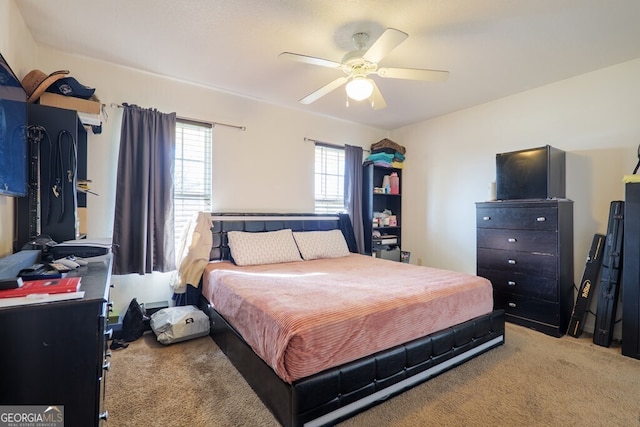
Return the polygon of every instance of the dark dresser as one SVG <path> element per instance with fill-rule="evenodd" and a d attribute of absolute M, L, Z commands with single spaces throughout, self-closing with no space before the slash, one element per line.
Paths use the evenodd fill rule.
<path fill-rule="evenodd" d="M 626 183 L 625 188 L 624 238 L 623 257 L 622 288 L 622 301 L 623 305 L 622 316 L 622 355 L 640 359 L 640 183 Z"/>
<path fill-rule="evenodd" d="M 573 284 L 574 275 L 573 246 L 573 201 L 565 199 L 544 200 L 517 200 L 476 203 L 477 225 L 477 274 L 490 280 L 493 284 L 495 309 L 505 309 L 506 320 L 558 337 L 566 333 L 574 301 Z"/>
<path fill-rule="evenodd" d="M 109 364 L 106 342 L 109 334 L 107 327 L 108 298 L 111 276 L 112 255 L 108 254 L 69 273 L 68 276 L 82 276 L 80 291 L 85 291 L 84 297 L 79 299 L 0 308 L 0 405 L 47 405 L 64 407 L 64 425 L 68 427 L 99 426 L 101 417 L 106 418 L 106 411 L 103 407 L 105 382 Z"/>

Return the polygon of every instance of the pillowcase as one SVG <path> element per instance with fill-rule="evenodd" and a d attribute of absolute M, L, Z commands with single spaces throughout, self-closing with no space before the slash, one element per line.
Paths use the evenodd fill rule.
<path fill-rule="evenodd" d="M 310 260 L 324 258 L 334 258 L 348 256 L 350 253 L 344 236 L 340 230 L 321 231 L 295 232 L 293 234 L 299 250 L 304 260 Z"/>
<path fill-rule="evenodd" d="M 291 228 L 282 230 L 267 232 L 251 232 L 231 231 L 227 232 L 228 242 L 232 258 L 237 265 L 242 266 L 280 263 L 298 261 L 302 261 L 298 248 L 293 237 Z"/>

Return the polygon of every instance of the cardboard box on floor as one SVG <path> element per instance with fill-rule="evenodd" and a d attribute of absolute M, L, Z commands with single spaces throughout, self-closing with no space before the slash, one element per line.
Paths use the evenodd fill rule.
<path fill-rule="evenodd" d="M 40 104 L 43 105 L 52 106 L 67 109 L 94 114 L 100 114 L 101 103 L 93 100 L 87 100 L 75 97 L 67 96 L 46 92 L 44 92 L 40 98 Z"/>

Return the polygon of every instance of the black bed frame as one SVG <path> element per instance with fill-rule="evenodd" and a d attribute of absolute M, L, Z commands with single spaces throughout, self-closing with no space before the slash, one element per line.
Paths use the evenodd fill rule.
<path fill-rule="evenodd" d="M 504 312 L 499 310 L 423 337 L 296 381 L 292 384 L 286 383 L 255 353 L 239 334 L 202 296 L 199 307 L 209 315 L 211 322 L 211 336 L 217 344 L 280 423 L 287 427 L 332 425 L 384 401 L 504 343 Z M 213 228 L 212 260 L 230 259 L 226 233 L 232 230 L 256 232 L 277 230 L 287 228 L 297 231 L 327 230 L 340 228 L 340 217 L 333 215 L 301 214 L 244 214 L 212 214 Z"/>

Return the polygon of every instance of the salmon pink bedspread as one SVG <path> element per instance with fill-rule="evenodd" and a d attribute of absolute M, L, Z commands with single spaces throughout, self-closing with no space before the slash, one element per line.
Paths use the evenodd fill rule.
<path fill-rule="evenodd" d="M 290 383 L 296 380 L 443 329 L 493 311 L 492 284 L 484 278 L 461 273 L 378 259 L 362 255 L 352 254 L 347 257 L 245 267 L 236 266 L 227 261 L 210 263 L 205 270 L 202 292 L 213 306 L 243 337 L 256 353 L 285 381 Z"/>

